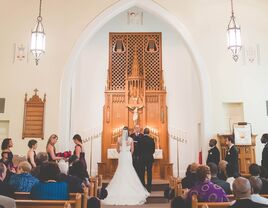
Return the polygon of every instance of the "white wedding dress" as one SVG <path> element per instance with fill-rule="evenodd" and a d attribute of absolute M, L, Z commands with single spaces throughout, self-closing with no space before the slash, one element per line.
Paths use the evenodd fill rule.
<path fill-rule="evenodd" d="M 145 203 L 147 198 L 149 194 L 142 184 L 132 164 L 132 155 L 130 151 L 132 141 L 133 142 L 132 138 L 128 137 L 128 131 L 124 129 L 123 134 L 121 141 L 120 150 L 118 161 L 118 166 L 114 175 L 112 179 L 107 187 L 108 195 L 102 202 L 103 204 L 110 205 L 140 205 Z"/>

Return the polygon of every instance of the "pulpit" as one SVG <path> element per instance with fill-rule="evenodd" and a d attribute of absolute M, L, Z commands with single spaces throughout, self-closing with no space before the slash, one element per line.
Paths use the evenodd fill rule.
<path fill-rule="evenodd" d="M 118 156 L 115 149 L 119 137 L 121 136 L 123 127 L 128 126 L 131 131 L 136 124 L 145 129 L 145 127 L 150 128 L 150 136 L 154 139 L 156 146 L 155 161 L 153 167 L 153 178 L 167 178 L 166 174 L 170 174 L 172 166 L 169 162 L 169 145 L 167 127 L 167 119 L 166 90 L 164 84 L 162 66 L 162 46 L 161 33 L 109 33 L 109 65 L 106 89 L 105 90 L 105 104 L 103 110 L 102 158 L 100 163 L 98 163 L 98 174 L 102 174 L 104 178 L 111 178 L 116 170 Z"/>
<path fill-rule="evenodd" d="M 249 145 L 236 145 L 237 149 L 238 147 L 239 154 L 238 158 L 239 164 L 239 170 L 241 175 L 245 176 L 249 175 L 249 168 L 250 164 L 255 163 L 256 163 L 256 156 L 255 152 L 256 140 L 256 136 L 258 135 L 251 135 L 251 144 Z M 227 147 L 225 143 L 228 136 L 233 136 L 230 134 L 219 134 L 217 135 L 219 142 L 220 140 L 221 152 L 221 158 L 224 159 L 226 155 Z"/>

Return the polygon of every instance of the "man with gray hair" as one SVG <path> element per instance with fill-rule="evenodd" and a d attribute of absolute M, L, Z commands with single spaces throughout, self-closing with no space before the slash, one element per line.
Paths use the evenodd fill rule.
<path fill-rule="evenodd" d="M 261 179 L 259 177 L 251 176 L 249 179 L 252 189 L 252 193 L 253 192 L 251 196 L 251 200 L 254 202 L 263 204 L 268 205 L 268 199 L 259 195 L 260 191 L 261 192 L 263 184 Z"/>
<path fill-rule="evenodd" d="M 267 205 L 254 202 L 251 199 L 251 187 L 250 183 L 248 179 L 241 177 L 239 177 L 235 179 L 233 183 L 233 192 L 236 200 L 234 204 L 231 206 L 229 207 L 234 208 L 257 208 L 262 207 L 260 208 L 268 207 Z"/>

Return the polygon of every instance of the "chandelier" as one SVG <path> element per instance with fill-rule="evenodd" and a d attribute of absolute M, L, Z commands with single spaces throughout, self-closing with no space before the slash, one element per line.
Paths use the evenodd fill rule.
<path fill-rule="evenodd" d="M 233 0 L 231 0 L 231 12 L 232 12 L 230 21 L 229 22 L 227 30 L 227 43 L 228 49 L 232 51 L 234 61 L 237 61 L 239 57 L 238 56 L 239 53 L 242 47 L 241 40 L 241 32 L 240 27 L 236 24 L 235 19 L 233 8 Z"/>
<path fill-rule="evenodd" d="M 39 10 L 39 14 L 37 18 L 37 23 L 33 31 L 32 30 L 31 39 L 31 47 L 30 49 L 35 58 L 35 62 L 37 66 L 40 57 L 44 52 L 45 54 L 45 38 L 46 40 L 44 29 L 42 22 L 41 9 L 42 4 L 42 0 L 40 0 Z"/>

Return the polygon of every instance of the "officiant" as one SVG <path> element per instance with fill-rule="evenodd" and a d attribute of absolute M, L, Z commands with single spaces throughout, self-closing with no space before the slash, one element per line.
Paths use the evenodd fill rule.
<path fill-rule="evenodd" d="M 140 175 L 140 157 L 139 159 L 140 155 L 140 140 L 142 139 L 143 135 L 141 132 L 140 126 L 139 125 L 135 125 L 134 128 L 134 132 L 129 136 L 133 139 L 134 145 L 134 151 L 132 157 L 133 161 L 133 165 L 136 172 L 139 177 Z"/>

